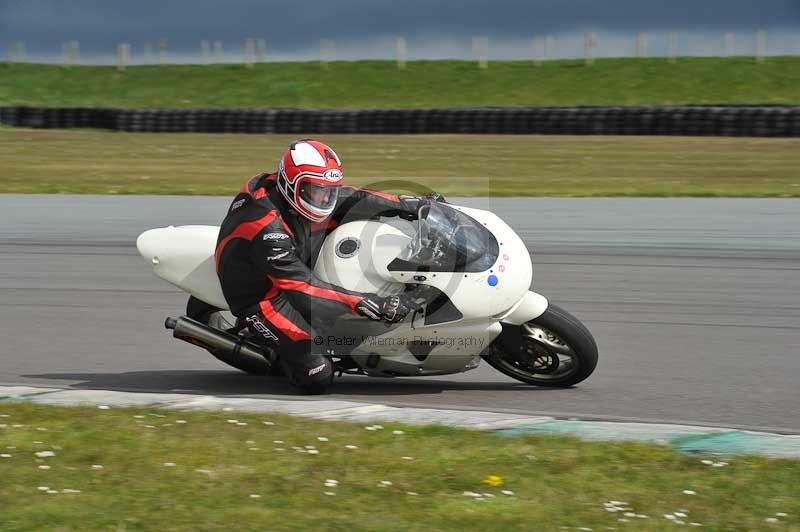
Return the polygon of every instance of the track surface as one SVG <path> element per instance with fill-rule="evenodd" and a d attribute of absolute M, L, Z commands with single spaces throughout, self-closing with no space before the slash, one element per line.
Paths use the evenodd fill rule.
<path fill-rule="evenodd" d="M 595 335 L 602 356 L 595 374 L 576 388 L 561 390 L 539 389 L 516 383 L 485 365 L 467 374 L 424 379 L 375 379 L 348 376 L 338 381 L 333 397 L 396 404 L 539 413 L 588 418 L 649 420 L 746 427 L 800 433 L 800 235 L 800 200 L 676 199 L 542 199 L 465 200 L 461 203 L 492 208 L 518 230 L 534 254 L 534 288 L 583 319 Z M 181 314 L 186 297 L 155 277 L 136 252 L 133 240 L 144 229 L 171 224 L 218 224 L 229 200 L 223 198 L 40 196 L 0 195 L 0 383 L 133 390 L 188 391 L 215 394 L 295 396 L 281 380 L 253 377 L 231 370 L 197 349 L 172 339 L 163 328 L 164 316 Z"/>

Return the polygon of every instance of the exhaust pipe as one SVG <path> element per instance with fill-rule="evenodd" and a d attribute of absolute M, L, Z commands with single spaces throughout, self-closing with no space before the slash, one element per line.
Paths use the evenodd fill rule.
<path fill-rule="evenodd" d="M 176 319 L 168 317 L 165 322 L 165 328 L 173 330 L 173 337 L 205 349 L 222 361 L 237 367 L 245 365 L 254 369 L 259 369 L 265 373 L 271 368 L 273 362 L 265 357 L 264 352 L 259 346 L 240 337 L 220 330 L 214 329 L 187 317 L 183 316 Z"/>

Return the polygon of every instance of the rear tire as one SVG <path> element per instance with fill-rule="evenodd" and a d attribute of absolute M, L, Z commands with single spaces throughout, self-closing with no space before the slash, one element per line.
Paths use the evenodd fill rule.
<path fill-rule="evenodd" d="M 521 326 L 503 324 L 503 331 L 483 353 L 484 360 L 500 372 L 522 382 L 545 387 L 570 387 L 588 378 L 596 368 L 598 360 L 598 350 L 594 339 L 588 329 L 576 318 L 556 305 L 550 304 L 543 314 Z"/>
<path fill-rule="evenodd" d="M 272 366 L 264 359 L 263 363 L 250 359 L 238 358 L 234 357 L 228 353 L 219 352 L 208 350 L 214 357 L 228 365 L 249 374 L 267 376 L 282 376 L 283 373 L 278 363 Z M 210 320 L 215 313 L 221 312 L 221 309 L 213 306 L 190 295 L 186 309 L 186 316 L 210 327 Z"/>

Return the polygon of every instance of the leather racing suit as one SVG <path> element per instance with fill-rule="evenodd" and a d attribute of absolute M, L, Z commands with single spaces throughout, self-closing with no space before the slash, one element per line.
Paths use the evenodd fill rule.
<path fill-rule="evenodd" d="M 314 223 L 297 214 L 276 187 L 277 174 L 260 174 L 248 180 L 233 200 L 221 225 L 215 253 L 216 266 L 223 293 L 233 314 L 246 322 L 251 331 L 278 352 L 284 368 L 298 385 L 312 392 L 321 392 L 330 382 L 333 371 L 330 362 L 312 342 L 320 328 L 342 314 L 354 312 L 366 295 L 321 281 L 313 273 L 314 264 L 326 235 L 342 222 L 384 216 L 400 216 L 411 218 L 417 216 L 412 204 L 407 205 L 399 196 L 342 185 L 336 206 L 330 217 L 322 222 Z"/>

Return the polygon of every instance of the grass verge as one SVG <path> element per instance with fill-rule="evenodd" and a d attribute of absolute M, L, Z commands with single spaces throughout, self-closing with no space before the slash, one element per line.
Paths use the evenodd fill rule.
<path fill-rule="evenodd" d="M 783 530 L 800 528 L 800 499 L 796 496 L 800 475 L 800 462 L 748 457 L 732 459 L 727 467 L 713 467 L 667 448 L 638 443 L 600 444 L 555 437 L 506 438 L 490 434 L 434 426 L 420 427 L 389 424 L 378 430 L 366 430 L 363 425 L 231 412 L 195 413 L 158 410 L 73 408 L 7 403 L 0 405 L 0 473 L 0 502 L 3 530 L 258 530 L 556 530 L 560 527 L 629 530 L 674 530 L 677 524 L 699 523 L 704 530 L 762 530 L 771 525 Z"/>
<path fill-rule="evenodd" d="M 389 190 L 403 189 L 386 181 L 408 179 L 450 196 L 695 196 L 800 197 L 800 139 L 649 137 L 613 137 L 434 135 L 402 136 L 326 135 L 323 140 L 330 143 L 344 159 L 349 183 Z M 182 194 L 232 195 L 246 178 L 261 171 L 271 171 L 292 137 L 282 135 L 141 134 L 89 131 L 0 129 L 0 193 Z"/>
<path fill-rule="evenodd" d="M 488 69 L 481 70 L 471 61 L 411 61 L 405 70 L 398 70 L 394 61 L 335 61 L 324 71 L 318 62 L 264 63 L 248 69 L 243 65 L 208 65 L 137 66 L 120 73 L 115 67 L 86 66 L 70 67 L 29 64 L 0 64 L 0 105 L 151 107 L 193 108 L 202 107 L 412 108 L 423 107 L 584 105 L 648 105 L 702 103 L 800 103 L 800 57 L 768 57 L 764 64 L 756 64 L 753 57 L 680 58 L 676 64 L 668 64 L 664 58 L 633 58 L 597 59 L 591 68 L 577 60 L 545 61 L 538 67 L 531 61 L 492 61 Z"/>

